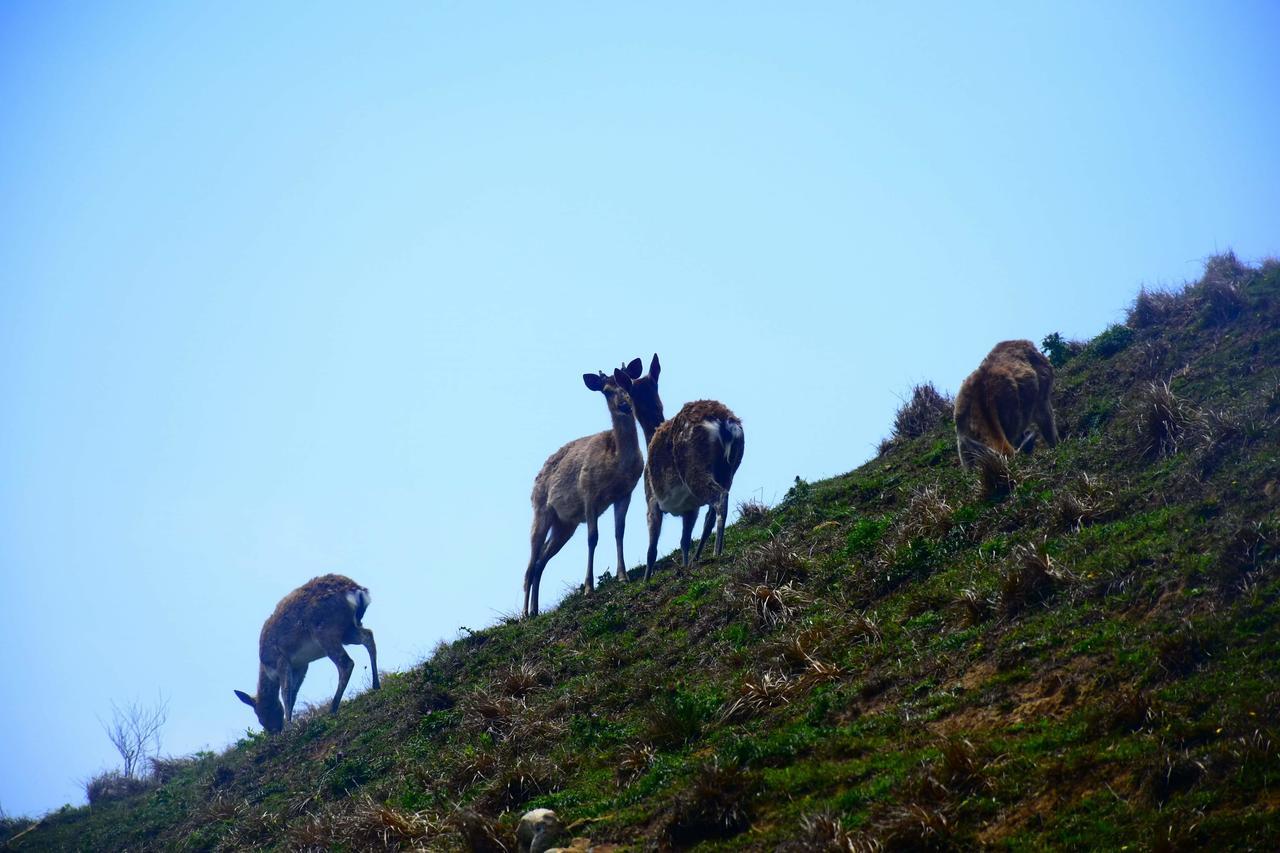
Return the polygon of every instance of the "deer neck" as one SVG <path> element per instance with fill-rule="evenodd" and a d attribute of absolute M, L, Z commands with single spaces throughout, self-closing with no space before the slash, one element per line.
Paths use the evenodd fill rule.
<path fill-rule="evenodd" d="M 642 421 L 640 425 L 643 431 L 645 438 L 645 446 L 648 447 L 651 443 L 654 435 L 658 427 L 664 422 L 664 418 L 659 418 L 652 422 L 646 422 Z"/>
<path fill-rule="evenodd" d="M 612 430 L 618 454 L 618 461 L 620 465 L 625 464 L 639 458 L 640 452 L 635 419 L 631 414 L 624 416 L 614 413 L 612 417 Z"/>
<path fill-rule="evenodd" d="M 280 688 L 280 678 L 281 674 L 277 672 L 274 677 L 270 673 L 266 665 L 260 664 L 259 676 L 257 690 L 257 697 L 259 701 L 263 701 L 264 697 L 268 700 L 277 696 Z"/>

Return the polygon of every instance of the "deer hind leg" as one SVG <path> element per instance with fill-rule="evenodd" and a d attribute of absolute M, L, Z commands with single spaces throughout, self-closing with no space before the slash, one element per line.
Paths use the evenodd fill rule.
<path fill-rule="evenodd" d="M 526 571 L 524 583 L 524 593 L 523 616 L 529 616 L 531 587 L 539 573 L 537 566 L 547 543 L 547 539 L 552 526 L 553 517 L 550 511 L 538 511 L 535 516 L 535 520 L 531 538 L 531 557 Z"/>
<path fill-rule="evenodd" d="M 698 514 L 698 509 L 696 508 L 692 511 L 682 515 L 682 531 L 680 544 L 682 559 L 681 563 L 682 567 L 688 567 L 690 564 L 690 548 L 692 537 L 693 529 L 696 523 Z"/>
<path fill-rule="evenodd" d="M 628 581 L 623 550 L 623 545 L 627 511 L 629 507 L 630 495 L 628 494 L 614 503 L 613 508 L 615 536 L 617 551 L 617 563 L 616 574 L 618 579 L 622 581 Z"/>
<path fill-rule="evenodd" d="M 1035 420 L 1040 432 L 1048 446 L 1052 447 L 1056 446 L 1059 440 L 1054 413 L 1050 402 L 1047 398 L 1035 408 Z"/>
<path fill-rule="evenodd" d="M 330 712 L 336 714 L 341 700 L 354 668 L 354 661 L 345 651 L 340 637 L 329 634 L 316 636 L 322 649 L 328 658 L 334 663 L 338 670 L 339 676 L 337 688 L 330 707 Z"/>
<path fill-rule="evenodd" d="M 720 495 L 716 524 L 716 531 L 715 554 L 718 558 L 723 552 L 723 546 L 724 530 L 727 518 L 729 495 L 728 489 Z"/>
<path fill-rule="evenodd" d="M 594 554 L 598 539 L 598 523 L 599 515 L 594 508 L 588 508 L 586 520 L 588 535 L 587 543 L 588 547 L 588 556 L 586 576 L 583 588 L 584 595 L 590 595 L 594 590 Z"/>
<path fill-rule="evenodd" d="M 693 558 L 695 562 L 701 559 L 705 547 L 716 522 L 717 514 L 716 504 L 708 505 L 701 537 Z"/>
<path fill-rule="evenodd" d="M 646 516 L 649 535 L 649 540 L 646 557 L 646 569 L 644 575 L 644 580 L 649 580 L 653 575 L 656 559 L 657 547 L 663 520 L 663 513 L 655 497 L 647 496 Z"/>
<path fill-rule="evenodd" d="M 564 522 L 557 517 L 552 522 L 550 536 L 539 558 L 536 563 L 530 591 L 529 604 L 529 615 L 536 616 L 540 612 L 538 603 L 540 582 L 542 574 L 548 561 L 558 553 L 572 536 L 578 525 Z"/>

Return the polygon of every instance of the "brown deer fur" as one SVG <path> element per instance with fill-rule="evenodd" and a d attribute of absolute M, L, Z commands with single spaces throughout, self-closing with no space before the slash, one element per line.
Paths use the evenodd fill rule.
<path fill-rule="evenodd" d="M 644 472 L 649 536 L 645 578 L 651 577 L 656 559 L 657 544 L 664 512 L 681 516 L 683 523 L 681 543 L 683 565 L 688 566 L 693 527 L 701 506 L 708 506 L 702 536 L 692 560 L 700 559 L 714 524 L 716 532 L 715 555 L 723 552 L 723 532 L 728 509 L 728 497 L 734 475 L 742 460 L 744 449 L 744 435 L 741 422 L 727 407 L 717 401 L 703 400 L 686 404 L 672 420 L 664 421 L 661 399 L 658 394 L 659 360 L 655 353 L 648 374 L 634 382 L 631 394 L 637 417 L 646 435 L 648 456 Z"/>
<path fill-rule="evenodd" d="M 368 591 L 346 576 L 328 574 L 313 579 L 284 597 L 264 624 L 260 637 L 260 662 L 257 695 L 253 698 L 238 690 L 235 695 L 254 709 L 261 724 L 268 732 L 279 732 L 291 719 L 296 698 L 310 662 L 327 656 L 340 672 L 338 686 L 330 707 L 331 713 L 336 713 L 354 667 L 351 657 L 344 650 L 343 645 L 363 645 L 369 653 L 373 689 L 380 688 L 373 632 L 361 625 L 361 619 L 371 599 Z"/>
<path fill-rule="evenodd" d="M 549 457 L 535 479 L 531 497 L 534 513 L 531 536 L 531 557 L 524 577 L 524 616 L 535 616 L 539 613 L 538 597 L 541 576 L 548 561 L 560 550 L 585 520 L 588 528 L 588 558 L 584 594 L 594 591 L 594 552 L 598 539 L 597 519 L 609 506 L 613 505 L 617 556 L 617 577 L 626 580 L 623 544 L 626 515 L 631 495 L 644 469 L 634 417 L 628 392 L 633 376 L 639 376 L 643 365 L 636 358 L 626 372 L 616 370 L 611 378 L 602 373 L 583 375 L 587 388 L 604 394 L 612 423 L 612 429 L 570 442 Z"/>
<path fill-rule="evenodd" d="M 965 379 L 957 395 L 954 410 L 958 452 L 962 466 L 968 469 L 986 448 L 1007 456 L 1018 450 L 1032 451 L 1034 444 L 1033 422 L 1049 446 L 1057 445 L 1058 437 L 1050 399 L 1055 370 L 1047 359 L 1029 340 L 1011 340 L 997 344 L 974 372 Z"/>

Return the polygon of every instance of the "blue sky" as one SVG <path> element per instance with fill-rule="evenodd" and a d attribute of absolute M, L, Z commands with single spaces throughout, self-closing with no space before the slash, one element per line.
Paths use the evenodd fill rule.
<path fill-rule="evenodd" d="M 998 339 L 1092 335 L 1118 318 L 1137 287 L 1195 279 L 1205 255 L 1231 247 L 1249 261 L 1280 252 L 1279 7 L 1271 3 L 918 4 L 663 5 L 406 3 L 377 5 L 4 2 L 0 10 L 0 559 L 9 629 L 0 711 L 0 808 L 15 815 L 82 801 L 78 781 L 116 763 L 98 722 L 113 701 L 168 696 L 167 753 L 224 747 L 255 721 L 230 691 L 254 688 L 258 629 L 281 595 L 319 572 L 343 571 L 369 587 L 383 669 L 408 668 L 443 640 L 517 610 L 528 545 L 530 483 L 544 459 L 565 441 L 609 426 L 603 400 L 583 387 L 580 374 L 660 352 L 667 412 L 701 396 L 721 399 L 744 419 L 748 446 L 732 499 L 778 500 L 792 480 L 844 473 L 867 459 L 911 384 L 928 378 L 951 391 Z M 585 533 L 580 531 L 544 575 L 544 599 L 558 600 L 584 573 Z M 302 698 L 328 696 L 336 678 L 327 663 L 312 667 Z M 629 514 L 628 561 L 644 557 L 643 500 Z M 599 571 L 613 568 L 612 546 L 600 548 Z"/>

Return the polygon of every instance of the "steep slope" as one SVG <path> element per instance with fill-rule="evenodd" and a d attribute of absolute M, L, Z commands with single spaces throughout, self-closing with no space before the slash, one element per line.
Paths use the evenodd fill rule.
<path fill-rule="evenodd" d="M 110 849 L 512 849 L 515 820 L 528 807 L 553 807 L 582 837 L 638 848 L 849 850 L 972 847 L 1275 849 L 1280 842 L 1280 759 L 1277 755 L 1280 649 L 1280 264 L 1247 269 L 1228 255 L 1211 260 L 1203 280 L 1179 294 L 1140 294 L 1127 321 L 1087 343 L 1045 342 L 1059 369 L 1055 400 L 1063 442 L 1010 461 L 1007 495 L 988 498 L 956 464 L 951 423 L 937 418 L 921 435 L 888 442 L 881 456 L 843 477 L 795 485 L 777 508 L 749 507 L 728 534 L 726 556 L 679 578 L 668 562 L 652 584 L 601 580 L 598 596 L 575 596 L 533 622 L 501 624 L 439 648 L 428 662 L 347 703 L 337 717 L 313 715 L 280 737 L 257 736 L 176 767 L 162 786 L 131 798 L 56 813 L 10 845 L 17 850 Z"/>

